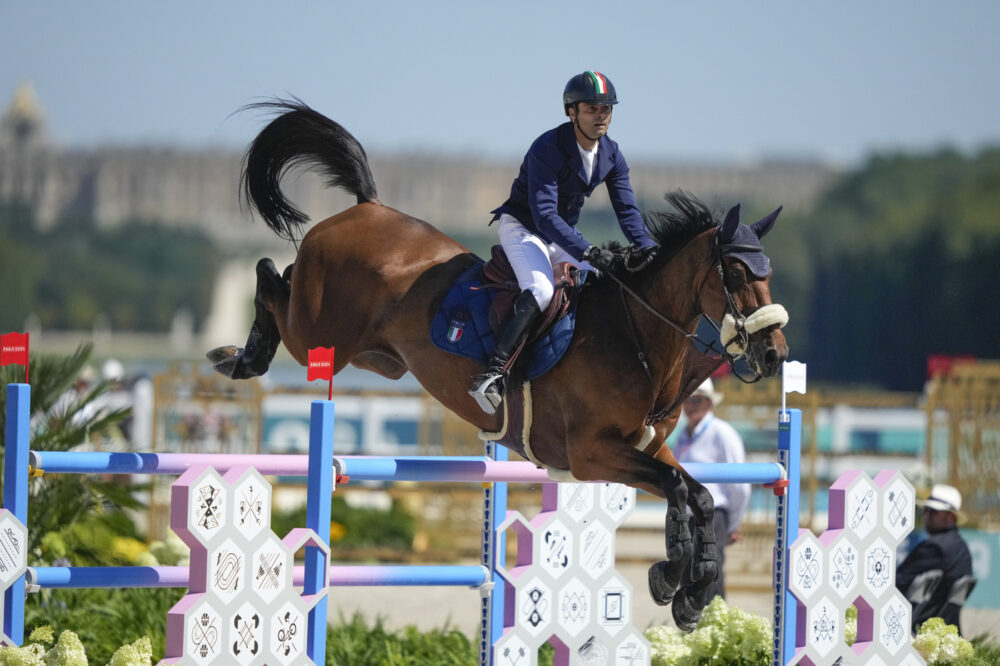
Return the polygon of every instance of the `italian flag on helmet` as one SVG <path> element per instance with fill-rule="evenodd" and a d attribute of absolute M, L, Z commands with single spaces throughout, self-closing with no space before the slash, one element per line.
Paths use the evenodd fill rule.
<path fill-rule="evenodd" d="M 618 101 L 614 85 L 605 75 L 597 71 L 588 70 L 571 78 L 564 89 L 563 99 L 564 107 L 567 113 L 569 107 L 581 102 L 595 104 L 617 104 Z"/>

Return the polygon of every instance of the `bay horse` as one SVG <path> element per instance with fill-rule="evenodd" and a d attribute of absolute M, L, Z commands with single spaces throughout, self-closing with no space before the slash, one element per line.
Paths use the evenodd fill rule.
<path fill-rule="evenodd" d="M 667 500 L 666 535 L 667 560 L 653 564 L 649 572 L 650 594 L 658 604 L 670 604 L 677 627 L 692 631 L 706 603 L 705 587 L 717 577 L 712 495 L 680 466 L 664 441 L 678 423 L 681 402 L 708 373 L 692 378 L 683 377 L 692 337 L 702 316 L 723 322 L 725 354 L 741 353 L 758 377 L 776 375 L 789 350 L 781 330 L 788 316 L 769 296 L 770 265 L 759 243 L 779 211 L 750 227 L 740 224 L 737 205 L 721 224 L 701 202 L 681 192 L 667 196 L 675 210 L 645 216 L 660 249 L 651 264 L 632 274 L 622 270 L 589 282 L 579 295 L 575 336 L 565 355 L 550 371 L 533 381 L 531 445 L 536 463 L 568 472 L 577 480 L 620 482 Z M 265 374 L 280 342 L 305 366 L 310 348 L 335 346 L 335 374 L 349 364 L 395 380 L 410 371 L 427 392 L 464 420 L 489 433 L 500 430 L 502 414 L 486 415 L 467 391 L 472 377 L 483 369 L 478 362 L 440 350 L 429 339 L 432 318 L 454 279 L 479 259 L 466 248 L 427 223 L 380 203 L 364 149 L 343 127 L 297 100 L 256 104 L 276 114 L 251 143 L 244 158 L 240 189 L 248 202 L 276 234 L 292 241 L 307 219 L 281 192 L 280 179 L 289 168 L 316 168 L 330 184 L 356 195 L 357 204 L 314 225 L 303 237 L 293 264 L 280 274 L 269 258 L 258 262 L 254 321 L 245 347 L 224 346 L 207 353 L 216 370 L 236 380 Z M 693 534 L 685 506 L 693 516 Z"/>

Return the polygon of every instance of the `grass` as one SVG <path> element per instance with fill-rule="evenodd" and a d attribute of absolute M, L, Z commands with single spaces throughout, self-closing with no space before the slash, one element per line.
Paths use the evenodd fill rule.
<path fill-rule="evenodd" d="M 393 632 L 385 629 L 383 618 L 377 618 L 372 626 L 360 613 L 355 613 L 349 620 L 341 616 L 338 624 L 327 626 L 326 666 L 465 666 L 478 663 L 478 643 L 456 629 L 448 627 L 422 632 L 411 626 Z M 546 644 L 539 652 L 538 666 L 549 666 L 553 664 L 554 650 Z"/>
<path fill-rule="evenodd" d="M 432 664 L 439 666 L 464 666 L 477 662 L 477 645 L 467 636 L 457 629 L 447 627 L 422 633 L 412 626 L 393 632 L 386 630 L 382 618 L 377 618 L 371 627 L 361 614 L 356 614 L 350 619 L 340 618 L 339 624 L 327 626 L 326 666 L 349 666 L 360 665 L 383 666 L 421 666 Z"/>

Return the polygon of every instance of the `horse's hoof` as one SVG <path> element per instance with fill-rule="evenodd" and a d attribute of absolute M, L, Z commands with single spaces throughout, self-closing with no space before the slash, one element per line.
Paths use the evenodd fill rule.
<path fill-rule="evenodd" d="M 719 573 L 718 563 L 716 561 L 708 560 L 693 565 L 691 578 L 693 587 L 707 588 L 709 585 L 717 580 Z"/>
<path fill-rule="evenodd" d="M 234 345 L 225 345 L 213 349 L 206 353 L 206 358 L 214 365 L 241 354 L 242 349 Z"/>
<path fill-rule="evenodd" d="M 233 345 L 226 345 L 214 349 L 206 353 L 206 357 L 212 364 L 215 370 L 227 377 L 232 378 L 235 368 L 241 357 L 243 350 Z"/>
<path fill-rule="evenodd" d="M 666 561 L 661 561 L 654 564 L 649 568 L 648 575 L 648 583 L 650 595 L 653 601 L 659 605 L 668 605 L 673 600 L 679 585 L 679 578 L 671 570 L 670 562 Z"/>
<path fill-rule="evenodd" d="M 701 618 L 703 608 L 697 608 L 693 602 L 691 596 L 684 594 L 676 596 L 671 607 L 672 615 L 675 623 L 678 629 L 686 633 L 692 632 L 697 626 Z"/>

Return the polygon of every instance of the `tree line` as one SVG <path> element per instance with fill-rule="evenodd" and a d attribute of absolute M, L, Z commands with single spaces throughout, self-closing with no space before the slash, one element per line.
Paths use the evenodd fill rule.
<path fill-rule="evenodd" d="M 781 221 L 764 243 L 775 268 L 771 294 L 788 308 L 791 318 L 786 329 L 794 358 L 809 363 L 810 379 L 877 386 L 893 390 L 920 391 L 926 378 L 927 357 L 935 353 L 995 357 L 1000 323 L 996 283 L 1000 260 L 1000 148 L 988 148 L 968 156 L 949 149 L 923 155 L 889 154 L 872 156 L 864 165 L 840 178 L 808 213 Z"/>
<path fill-rule="evenodd" d="M 48 230 L 38 230 L 32 211 L 19 203 L 0 202 L 0 331 L 23 330 L 28 319 L 35 316 L 42 329 L 69 330 L 89 329 L 102 320 L 116 330 L 156 332 L 169 330 L 175 314 L 182 309 L 191 313 L 198 327 L 206 318 L 221 255 L 206 236 L 196 231 L 178 230 L 137 221 L 114 229 L 98 229 L 90 219 L 66 218 Z"/>

